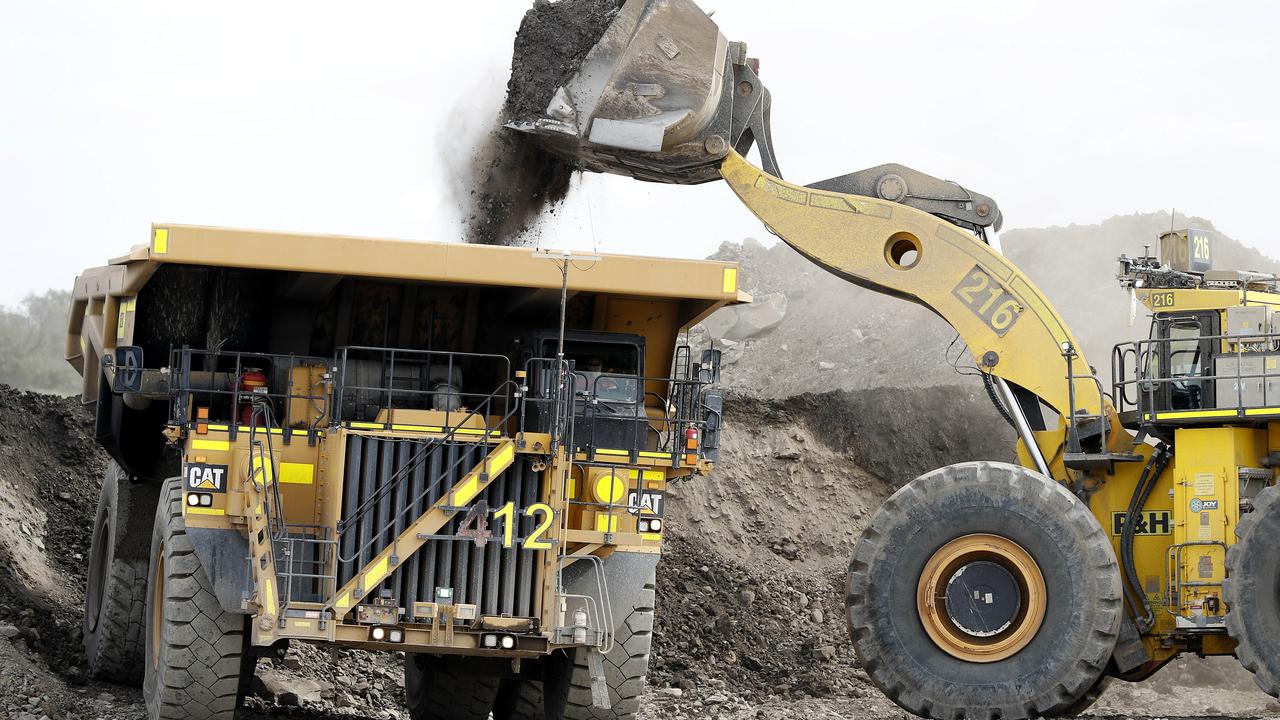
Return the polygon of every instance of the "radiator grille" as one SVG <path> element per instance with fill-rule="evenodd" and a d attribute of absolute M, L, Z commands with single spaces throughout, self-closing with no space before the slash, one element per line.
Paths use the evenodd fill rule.
<path fill-rule="evenodd" d="M 518 459 L 475 500 L 486 502 L 490 510 L 490 536 L 481 547 L 473 539 L 457 536 L 463 512 L 437 533 L 444 539 L 431 539 L 416 553 L 405 560 L 379 588 L 390 591 L 401 607 L 411 610 L 414 602 L 432 602 L 437 587 L 453 588 L 455 603 L 476 604 L 482 614 L 533 617 L 539 583 L 534 551 L 501 547 L 502 532 L 491 513 L 509 501 L 515 503 L 519 520 L 516 537 L 521 539 L 530 533 L 534 522 L 519 511 L 539 501 L 540 474 L 530 469 L 528 462 Z M 485 447 L 472 442 L 418 441 L 353 435 L 348 437 L 342 517 L 349 521 L 340 537 L 341 557 L 349 560 L 339 563 L 338 587 L 346 583 L 353 575 L 484 458 Z M 373 497 L 379 498 L 357 516 L 353 512 Z"/>

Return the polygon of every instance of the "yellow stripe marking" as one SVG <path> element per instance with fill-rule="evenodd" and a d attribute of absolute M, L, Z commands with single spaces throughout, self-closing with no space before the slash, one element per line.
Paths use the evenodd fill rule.
<path fill-rule="evenodd" d="M 351 607 L 351 600 L 350 593 L 345 593 L 340 597 L 339 597 L 334 606 L 336 610 L 343 611 Z"/>
<path fill-rule="evenodd" d="M 165 254 L 168 252 L 169 238 L 169 232 L 167 228 L 156 228 L 154 232 L 153 247 L 154 254 Z"/>
<path fill-rule="evenodd" d="M 230 442 L 226 441 L 199 439 L 195 439 L 191 441 L 191 449 L 197 450 L 230 451 Z"/>
<path fill-rule="evenodd" d="M 225 510 L 217 508 L 195 507 L 184 505 L 188 514 L 198 515 L 219 516 L 225 515 Z"/>
<path fill-rule="evenodd" d="M 596 516 L 595 521 L 595 528 L 596 532 L 608 533 L 617 531 L 618 521 L 618 517 L 614 515 L 601 514 Z"/>
<path fill-rule="evenodd" d="M 652 458 L 661 459 L 669 458 L 671 456 L 666 453 L 662 453 L 647 451 L 641 451 L 639 454 L 640 457 Z"/>
<path fill-rule="evenodd" d="M 726 293 L 732 293 L 737 291 L 737 274 L 738 272 L 736 268 L 725 268 L 723 272 L 722 290 Z"/>
<path fill-rule="evenodd" d="M 364 586 L 367 591 L 382 581 L 386 576 L 388 572 L 389 562 L 389 557 L 383 557 L 381 560 L 374 564 L 364 576 Z"/>
<path fill-rule="evenodd" d="M 641 533 L 642 539 L 646 541 L 656 541 L 660 542 L 662 539 L 662 535 L 655 533 Z"/>
<path fill-rule="evenodd" d="M 479 475 L 471 475 L 454 490 L 454 502 L 455 506 L 463 506 L 468 504 L 479 492 Z"/>
<path fill-rule="evenodd" d="M 313 484 L 314 478 L 314 465 L 303 463 L 290 463 L 282 462 L 280 465 L 280 484 L 298 484 L 309 485 Z"/>
<path fill-rule="evenodd" d="M 1157 419 L 1209 418 L 1228 417 L 1236 417 L 1238 413 L 1234 410 L 1207 410 L 1205 411 L 1187 411 L 1163 412 L 1155 414 Z"/>
<path fill-rule="evenodd" d="M 1245 415 L 1261 415 L 1280 414 L 1280 408 L 1256 408 L 1254 409 L 1245 409 Z"/>
<path fill-rule="evenodd" d="M 596 453 L 601 455 L 620 456 L 626 456 L 630 454 L 629 451 L 613 449 L 597 449 Z"/>

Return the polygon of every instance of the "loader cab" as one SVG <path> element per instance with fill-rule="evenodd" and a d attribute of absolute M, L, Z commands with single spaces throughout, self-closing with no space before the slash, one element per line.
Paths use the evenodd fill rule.
<path fill-rule="evenodd" d="M 1158 384 L 1144 388 L 1144 394 L 1155 411 L 1196 410 L 1215 406 L 1216 396 L 1214 381 L 1202 379 L 1213 374 L 1213 342 L 1210 338 L 1218 335 L 1218 312 L 1214 311 L 1157 313 L 1152 320 L 1145 376 Z"/>

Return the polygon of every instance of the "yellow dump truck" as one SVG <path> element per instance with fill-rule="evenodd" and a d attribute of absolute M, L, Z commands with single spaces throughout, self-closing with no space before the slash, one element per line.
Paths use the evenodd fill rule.
<path fill-rule="evenodd" d="M 75 279 L 66 356 L 83 377 L 83 399 L 96 410 L 96 438 L 112 458 L 94 527 L 84 627 L 89 666 L 98 678 L 142 684 L 151 718 L 232 718 L 260 653 L 294 640 L 406 653 L 406 698 L 413 718 L 632 718 L 648 664 L 666 491 L 672 480 L 709 473 L 717 456 L 722 402 L 718 353 L 681 344 L 682 333 L 718 308 L 746 301 L 733 263 L 610 256 L 578 257 L 519 248 L 155 225 L 148 243 Z"/>

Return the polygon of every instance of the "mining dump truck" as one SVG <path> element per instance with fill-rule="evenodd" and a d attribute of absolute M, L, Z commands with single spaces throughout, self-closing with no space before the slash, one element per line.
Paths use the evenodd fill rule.
<path fill-rule="evenodd" d="M 83 399 L 94 408 L 96 439 L 111 457 L 93 530 L 84 630 L 89 669 L 100 679 L 142 684 L 150 718 L 233 718 L 259 656 L 295 642 L 405 653 L 406 698 L 414 720 L 505 718 L 632 718 L 649 659 L 666 493 L 671 482 L 710 472 L 718 453 L 722 401 L 717 350 L 695 352 L 680 339 L 687 328 L 721 307 L 746 301 L 735 263 L 542 253 L 533 249 L 246 231 L 166 224 L 153 226 L 150 242 L 75 279 L 66 356 L 83 377 Z"/>
<path fill-rule="evenodd" d="M 1075 715 L 1091 705 L 1111 678 L 1140 682 L 1182 653 L 1236 656 L 1270 695 L 1280 696 L 1280 489 L 1280 277 L 1212 266 L 1212 234 L 1194 229 L 1164 235 L 1157 255 L 1121 256 L 1120 283 L 1152 312 L 1149 337 L 1115 347 L 1109 377 L 1099 376 L 1061 316 L 1031 281 L 1000 252 L 1001 213 L 992 198 L 900 165 L 883 165 L 803 186 L 782 179 L 769 131 L 772 100 L 743 44 L 729 41 L 690 0 L 628 0 L 548 100 L 545 110 L 509 124 L 577 168 L 679 185 L 723 180 L 772 233 L 819 266 L 847 280 L 925 306 L 954 326 L 992 400 L 1016 432 L 1018 463 L 972 462 L 944 467 L 915 479 L 888 498 L 864 529 L 850 563 L 846 598 L 852 642 L 870 679 L 890 698 L 914 714 L 947 720 Z M 827 69 L 833 90 L 874 102 L 878 75 Z M 755 146 L 762 168 L 743 157 Z M 950 433 L 954 428 L 920 428 L 920 432 Z"/>

